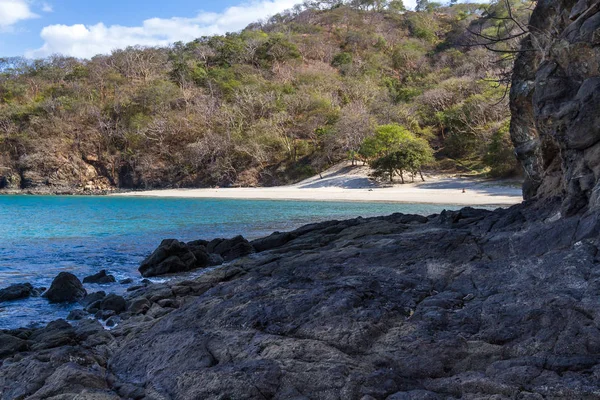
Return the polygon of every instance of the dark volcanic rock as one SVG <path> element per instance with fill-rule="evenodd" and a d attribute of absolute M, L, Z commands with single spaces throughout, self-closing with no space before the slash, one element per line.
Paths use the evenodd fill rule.
<path fill-rule="evenodd" d="M 84 310 L 76 309 L 77 310 L 73 310 L 68 314 L 67 319 L 69 321 L 75 321 L 83 319 L 88 317 L 88 312 L 87 314 Z"/>
<path fill-rule="evenodd" d="M 282 233 L 278 232 L 275 232 L 269 236 L 262 238 L 257 239 L 249 243 L 254 247 L 254 249 L 258 252 L 269 250 L 283 246 L 295 237 L 292 232 L 286 232 Z"/>
<path fill-rule="evenodd" d="M 49 381 L 54 389 L 64 377 L 53 372 L 69 367 L 69 360 L 81 360 L 93 377 L 104 376 L 109 386 L 97 386 L 118 394 L 132 393 L 138 398 L 217 398 L 414 399 L 563 399 L 596 398 L 600 356 L 599 302 L 600 284 L 598 218 L 591 214 L 555 219 L 552 205 L 528 204 L 494 212 L 464 209 L 426 218 L 400 215 L 313 224 L 294 231 L 292 240 L 285 240 L 249 258 L 208 272 L 193 280 L 174 280 L 141 287 L 125 296 L 129 307 L 116 318 L 113 310 L 100 310 L 98 316 L 115 325 L 109 334 L 84 319 L 72 327 L 63 322 L 32 332 L 11 332 L 30 352 L 10 349 L 11 362 L 0 365 L 0 384 L 8 395 L 38 398 Z M 91 377 L 75 389 L 65 381 L 65 388 L 55 393 L 84 395 L 100 382 Z"/>
<path fill-rule="evenodd" d="M 111 310 L 118 314 L 126 310 L 127 306 L 126 300 L 121 296 L 119 296 L 114 294 L 110 294 L 102 300 L 100 309 L 106 311 Z"/>
<path fill-rule="evenodd" d="M 83 283 L 103 284 L 107 284 L 116 282 L 116 278 L 112 275 L 108 275 L 106 271 L 107 270 L 102 270 L 96 274 L 86 277 L 83 279 Z"/>
<path fill-rule="evenodd" d="M 11 335 L 0 333 L 0 360 L 17 352 L 26 350 L 28 346 L 26 341 Z"/>
<path fill-rule="evenodd" d="M 567 215 L 600 207 L 600 112 L 600 51 L 597 44 L 600 33 L 599 2 L 583 0 L 545 0 L 538 2 L 531 18 L 529 29 L 531 33 L 522 43 L 523 51 L 517 57 L 513 75 L 510 95 L 512 116 L 511 123 L 511 135 L 517 154 L 525 169 L 524 195 L 526 199 L 533 198 L 542 199 L 557 196 L 562 198 L 562 213 Z"/>
<path fill-rule="evenodd" d="M 244 238 L 240 235 L 230 239 L 215 239 L 209 242 L 206 246 L 208 253 L 212 253 L 220 255 L 226 261 L 230 261 L 250 254 L 254 252 L 253 246 Z"/>
<path fill-rule="evenodd" d="M 79 302 L 82 306 L 87 307 L 103 299 L 106 295 L 107 294 L 103 291 L 98 291 L 100 292 L 96 292 L 89 294 L 87 294 L 84 299 L 83 299 Z"/>
<path fill-rule="evenodd" d="M 139 268 L 140 273 L 145 277 L 157 276 L 172 273 L 189 271 L 193 269 L 205 267 L 209 265 L 209 257 L 204 247 L 200 245 L 192 246 L 174 239 L 167 239 L 162 241 L 159 247 L 147 258 L 142 263 Z"/>
<path fill-rule="evenodd" d="M 8 287 L 0 290 L 0 302 L 5 301 L 9 301 L 26 298 L 32 295 L 37 295 L 38 293 L 30 283 L 26 283 L 22 284 L 15 284 Z"/>
<path fill-rule="evenodd" d="M 82 284 L 76 276 L 67 272 L 61 272 L 53 281 L 50 288 L 42 295 L 50 301 L 54 303 L 71 302 L 79 301 L 85 297 L 87 293 Z"/>

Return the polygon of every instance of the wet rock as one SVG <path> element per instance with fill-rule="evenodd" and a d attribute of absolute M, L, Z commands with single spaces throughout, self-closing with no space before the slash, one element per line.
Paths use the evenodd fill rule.
<path fill-rule="evenodd" d="M 43 294 L 50 302 L 55 303 L 75 302 L 83 299 L 87 293 L 79 279 L 73 274 L 66 272 L 61 272 L 53 281 L 50 288 Z"/>
<path fill-rule="evenodd" d="M 100 320 L 104 320 L 104 321 L 112 317 L 116 316 L 116 312 L 113 310 L 100 310 L 95 313 L 95 318 Z"/>
<path fill-rule="evenodd" d="M 83 299 L 79 302 L 82 306 L 86 307 L 98 301 L 103 299 L 106 295 L 107 294 L 103 291 L 97 291 L 99 292 L 94 292 L 90 294 L 87 294 L 84 299 Z"/>
<path fill-rule="evenodd" d="M 139 268 L 140 273 L 145 277 L 157 276 L 172 273 L 183 272 L 198 268 L 202 268 L 208 266 L 209 257 L 203 246 L 190 246 L 175 239 L 167 239 L 162 241 L 159 247 L 148 257 L 142 262 Z"/>
<path fill-rule="evenodd" d="M 107 319 L 106 320 L 106 326 L 109 327 L 114 327 L 120 323 L 121 322 L 121 318 L 118 316 L 112 316 Z"/>
<path fill-rule="evenodd" d="M 76 310 L 72 310 L 67 317 L 67 320 L 72 321 L 80 320 L 88 317 L 88 313 L 83 310 L 78 309 Z"/>
<path fill-rule="evenodd" d="M 131 278 L 125 278 L 127 279 L 120 280 L 119 283 L 123 285 L 130 284 L 134 282 L 135 281 Z"/>
<path fill-rule="evenodd" d="M 106 270 L 102 270 L 96 274 L 89 276 L 88 276 L 83 279 L 83 283 L 102 284 L 107 284 L 116 282 L 116 278 L 112 275 L 108 275 Z"/>
<path fill-rule="evenodd" d="M 37 293 L 33 286 L 29 283 L 22 284 L 15 284 L 8 287 L 0 290 L 0 302 L 5 301 L 9 301 L 26 298 L 33 295 Z"/>
<path fill-rule="evenodd" d="M 121 296 L 113 294 L 108 294 L 101 302 L 100 309 L 106 311 L 111 310 L 118 314 L 126 310 L 127 306 L 126 300 Z"/>

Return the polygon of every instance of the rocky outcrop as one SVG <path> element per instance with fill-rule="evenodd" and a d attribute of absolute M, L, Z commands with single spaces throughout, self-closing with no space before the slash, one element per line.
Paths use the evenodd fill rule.
<path fill-rule="evenodd" d="M 540 0 L 537 5 L 530 20 L 530 35 L 525 40 L 516 61 L 511 90 L 511 109 L 512 113 L 511 136 L 515 145 L 517 155 L 524 167 L 526 179 L 524 189 L 525 198 L 545 199 L 557 196 L 562 199 L 562 212 L 567 215 L 587 210 L 597 210 L 600 204 L 600 87 L 600 3 L 590 0 Z"/>
<path fill-rule="evenodd" d="M 505 210 L 491 211 L 468 209 L 427 217 L 400 215 L 313 224 L 289 233 L 288 238 L 249 258 L 239 259 L 191 280 L 174 279 L 165 283 L 139 286 L 125 295 L 126 310 L 106 316 L 106 323 L 116 324 L 110 332 L 86 319 L 41 330 L 6 331 L 11 344 L 0 362 L 0 398 L 27 397 L 40 398 L 47 392 L 71 396 L 97 392 L 107 396 L 145 398 L 239 398 L 400 399 L 404 398 L 459 399 L 600 399 L 597 390 L 600 361 L 600 329 L 595 322 L 600 319 L 599 216 L 590 214 L 554 219 L 554 204 L 531 203 Z M 68 370 L 70 379 L 55 371 Z"/>
<path fill-rule="evenodd" d="M 211 241 L 199 240 L 186 243 L 173 239 L 169 239 L 163 240 L 157 249 L 141 263 L 139 270 L 143 277 L 149 277 L 175 273 L 189 271 L 195 269 L 222 264 L 225 261 L 230 261 L 253 253 L 255 249 L 246 239 L 241 236 L 237 236 L 230 239 L 217 238 Z"/>
<path fill-rule="evenodd" d="M 209 257 L 205 247 L 201 245 L 194 246 L 190 246 L 175 239 L 165 239 L 155 251 L 142 262 L 139 268 L 139 272 L 145 277 L 150 277 L 172 273 L 183 272 L 198 268 L 202 268 L 209 265 Z"/>
<path fill-rule="evenodd" d="M 103 284 L 107 284 L 116 282 L 115 276 L 107 274 L 107 270 L 101 270 L 101 271 L 93 275 L 88 276 L 83 279 L 83 283 Z"/>
<path fill-rule="evenodd" d="M 35 288 L 29 283 L 22 284 L 15 284 L 8 287 L 0 290 L 0 302 L 7 301 L 22 299 L 32 296 L 38 296 L 46 289 L 40 288 L 42 289 Z"/>
<path fill-rule="evenodd" d="M 217 238 L 207 243 L 206 248 L 209 253 L 218 255 L 223 258 L 224 261 L 230 261 L 250 254 L 255 251 L 252 245 L 245 238 L 239 235 L 230 239 Z"/>
<path fill-rule="evenodd" d="M 56 303 L 63 303 L 74 302 L 84 299 L 87 293 L 80 280 L 73 274 L 66 272 L 60 272 L 53 281 L 50 287 L 42 296 L 45 297 L 51 302 Z"/>

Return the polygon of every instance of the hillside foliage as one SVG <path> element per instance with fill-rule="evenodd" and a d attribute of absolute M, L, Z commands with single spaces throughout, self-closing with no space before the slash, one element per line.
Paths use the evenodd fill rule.
<path fill-rule="evenodd" d="M 447 6 L 420 0 L 419 12 L 406 11 L 400 0 L 311 1 L 263 22 L 253 24 L 239 33 L 199 38 L 189 43 L 176 43 L 167 48 L 131 47 L 87 60 L 56 56 L 40 60 L 16 58 L 0 59 L 0 187 L 29 188 L 60 185 L 91 188 L 114 187 L 136 188 L 282 184 L 306 177 L 344 159 L 368 161 L 363 146 L 383 126 L 396 125 L 435 151 L 435 158 L 427 156 L 427 164 L 436 168 L 462 168 L 506 175 L 517 171 L 508 133 L 509 112 L 504 86 L 497 82 L 511 65 L 509 56 L 473 44 L 473 36 L 466 30 L 475 27 L 489 36 L 507 34 L 506 21 L 488 17 L 506 14 L 508 1 L 489 4 L 456 4 Z M 510 0 L 525 24 L 529 13 L 522 1 Z"/>

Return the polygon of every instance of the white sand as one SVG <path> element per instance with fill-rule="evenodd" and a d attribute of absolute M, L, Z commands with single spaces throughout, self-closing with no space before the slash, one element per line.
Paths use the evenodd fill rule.
<path fill-rule="evenodd" d="M 323 178 L 316 176 L 293 185 L 263 188 L 217 188 L 195 189 L 172 189 L 141 191 L 113 194 L 117 196 L 140 196 L 163 197 L 280 200 L 352 201 L 416 203 L 427 204 L 467 205 L 512 205 L 522 202 L 521 190 L 518 181 L 495 181 L 454 176 L 425 175 L 425 183 L 415 177 L 415 183 L 387 185 L 375 182 L 368 178 L 369 169 L 365 167 L 353 167 L 346 163 L 342 163 L 322 173 Z"/>

